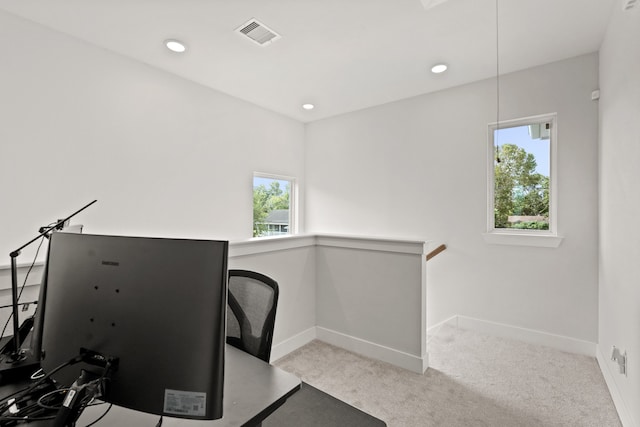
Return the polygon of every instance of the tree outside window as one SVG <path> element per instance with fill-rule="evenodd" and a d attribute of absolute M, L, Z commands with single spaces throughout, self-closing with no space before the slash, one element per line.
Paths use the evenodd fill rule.
<path fill-rule="evenodd" d="M 494 172 L 495 228 L 509 228 L 549 230 L 549 176 L 536 172 L 537 161 L 534 155 L 515 144 L 505 144 L 497 149 L 497 159 Z"/>
<path fill-rule="evenodd" d="M 286 178 L 278 178 L 255 175 L 253 189 L 253 237 L 260 237 L 278 235 L 291 234 L 292 230 L 292 194 L 293 180 Z"/>
<path fill-rule="evenodd" d="M 492 221 L 489 226 L 489 230 L 536 230 L 548 233 L 552 229 L 553 213 L 552 186 L 553 178 L 551 173 L 552 139 L 555 116 L 552 115 L 510 122 L 506 124 L 502 123 L 499 129 L 495 124 L 490 127 L 492 157 L 490 161 L 492 174 L 490 188 L 491 196 L 490 200 L 491 206 L 490 213 Z"/>

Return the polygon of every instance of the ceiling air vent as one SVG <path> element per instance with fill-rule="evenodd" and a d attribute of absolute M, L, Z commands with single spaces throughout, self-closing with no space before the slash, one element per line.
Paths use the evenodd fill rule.
<path fill-rule="evenodd" d="M 253 18 L 247 22 L 238 28 L 236 31 L 244 35 L 259 45 L 264 46 L 282 37 L 266 26 Z"/>

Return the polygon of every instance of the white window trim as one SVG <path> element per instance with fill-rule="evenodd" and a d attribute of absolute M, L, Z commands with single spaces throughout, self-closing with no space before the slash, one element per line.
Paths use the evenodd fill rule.
<path fill-rule="evenodd" d="M 257 177 L 262 178 L 278 180 L 285 180 L 291 182 L 290 197 L 289 222 L 289 231 L 288 235 L 294 235 L 298 234 L 298 202 L 297 204 L 298 196 L 298 189 L 297 178 L 290 176 L 273 174 L 253 171 L 252 190 L 253 192 L 253 179 Z M 271 236 L 264 236 L 262 237 L 256 237 L 253 239 L 263 239 Z"/>
<path fill-rule="evenodd" d="M 487 180 L 487 232 L 482 234 L 486 243 L 493 244 L 546 247 L 558 247 L 563 239 L 557 232 L 557 209 L 558 205 L 557 194 L 557 113 L 553 113 L 491 123 L 488 125 Z M 549 230 L 496 229 L 494 211 L 494 171 L 495 151 L 494 130 L 547 122 L 551 122 L 550 149 L 550 168 L 549 197 L 550 201 L 549 218 Z"/>

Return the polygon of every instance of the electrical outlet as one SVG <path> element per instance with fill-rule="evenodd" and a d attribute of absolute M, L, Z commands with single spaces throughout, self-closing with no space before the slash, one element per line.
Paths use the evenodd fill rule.
<path fill-rule="evenodd" d="M 626 351 L 622 354 L 619 349 L 614 346 L 612 346 L 611 360 L 617 362 L 619 367 L 619 373 L 627 376 L 627 355 Z"/>

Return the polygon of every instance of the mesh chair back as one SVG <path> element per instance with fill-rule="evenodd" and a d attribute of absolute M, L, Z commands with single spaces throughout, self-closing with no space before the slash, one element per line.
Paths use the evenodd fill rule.
<path fill-rule="evenodd" d="M 269 363 L 278 297 L 278 285 L 276 281 L 260 273 L 244 270 L 229 270 L 229 285 L 227 315 L 227 343 L 236 347 Z"/>

